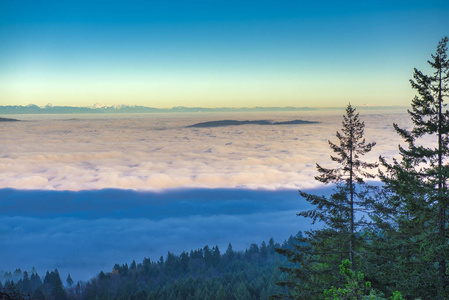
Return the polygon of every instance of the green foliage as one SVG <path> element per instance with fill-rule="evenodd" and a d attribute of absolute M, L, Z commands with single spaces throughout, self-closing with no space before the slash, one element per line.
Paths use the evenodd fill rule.
<path fill-rule="evenodd" d="M 449 90 L 449 61 L 447 55 L 448 38 L 444 37 L 438 44 L 437 49 L 428 62 L 433 71 L 432 75 L 426 75 L 415 68 L 411 86 L 418 93 L 412 101 L 412 108 L 408 111 L 413 125 L 411 129 L 403 129 L 394 123 L 394 128 L 407 144 L 399 147 L 400 159 L 387 162 L 385 158 L 380 158 L 385 171 L 380 173 L 385 186 L 385 197 L 377 205 L 378 209 L 373 217 L 381 234 L 372 234 L 377 238 L 373 241 L 371 250 L 376 256 L 371 260 L 390 262 L 386 264 L 378 264 L 376 271 L 380 284 L 390 289 L 398 286 L 409 298 L 441 299 L 449 297 L 449 285 L 446 266 L 449 259 L 449 234 L 448 230 L 449 198 L 447 183 L 449 176 L 449 113 L 445 103 Z M 384 276 L 387 269 L 396 276 Z"/>
<path fill-rule="evenodd" d="M 277 250 L 296 266 L 281 268 L 288 276 L 286 281 L 279 282 L 280 285 L 289 289 L 289 293 L 279 295 L 279 297 L 318 299 L 322 299 L 322 287 L 334 285 L 341 286 L 343 282 L 339 275 L 338 268 L 339 263 L 346 258 L 350 259 L 352 265 L 359 264 L 361 251 L 364 247 L 365 242 L 362 230 L 366 223 L 364 219 L 356 217 L 355 212 L 367 212 L 371 207 L 371 201 L 367 196 L 369 187 L 365 185 L 364 179 L 374 177 L 367 170 L 375 168 L 376 164 L 362 161 L 361 157 L 372 149 L 376 143 L 366 143 L 363 135 L 365 126 L 352 106 L 348 105 L 343 120 L 341 133 L 337 131 L 338 145 L 329 140 L 329 144 L 335 155 L 330 158 L 337 165 L 333 168 L 326 168 L 317 164 L 319 175 L 315 177 L 317 181 L 336 184 L 334 192 L 328 197 L 311 194 L 299 191 L 300 195 L 313 205 L 313 209 L 300 212 L 299 216 L 311 218 L 313 223 L 317 221 L 324 223 L 324 228 L 306 232 L 306 236 L 299 236 L 291 249 L 281 249 Z"/>
<path fill-rule="evenodd" d="M 324 294 L 326 300 L 341 300 L 345 299 L 350 300 L 378 300 L 385 299 L 382 293 L 373 289 L 370 282 L 365 280 L 364 274 L 360 272 L 355 273 L 351 268 L 351 264 L 349 260 L 344 260 L 340 266 L 340 274 L 343 275 L 347 282 L 344 288 L 339 288 L 333 287 L 328 290 L 324 290 L 323 294 Z M 400 292 L 396 291 L 390 299 L 397 300 L 403 300 L 402 296 Z"/>
<path fill-rule="evenodd" d="M 418 95 L 412 100 L 412 108 L 409 112 L 413 126 L 409 129 L 404 129 L 394 124 L 395 131 L 404 139 L 406 146 L 399 146 L 400 158 L 388 163 L 385 158 L 379 158 L 383 167 L 380 176 L 385 185 L 378 189 L 364 190 L 358 186 L 369 174 L 353 166 L 373 168 L 374 164 L 361 163 L 353 154 L 357 152 L 354 145 L 363 145 L 358 156 L 368 152 L 374 144 L 356 143 L 363 135 L 363 126 L 354 117 L 354 110 L 349 105 L 343 123 L 343 134 L 337 133 L 340 144 L 329 143 L 336 156 L 330 158 L 340 165 L 332 170 L 316 164 L 320 175 L 315 178 L 324 183 L 336 183 L 335 192 L 329 197 L 299 193 L 316 208 L 298 214 L 325 223 L 324 229 L 308 232 L 305 237 L 299 237 L 291 249 L 282 249 L 278 251 L 296 266 L 282 268 L 289 278 L 279 283 L 290 291 L 277 296 L 298 299 L 321 299 L 322 295 L 316 294 L 320 286 L 334 286 L 325 293 L 329 299 L 381 299 L 382 293 L 394 299 L 402 299 L 401 290 L 407 299 L 449 299 L 449 282 L 447 266 L 449 258 L 449 192 L 447 187 L 449 178 L 449 111 L 446 107 L 445 101 L 449 95 L 449 61 L 447 55 L 447 44 L 449 40 L 446 36 L 439 43 L 436 51 L 428 62 L 434 73 L 428 76 L 416 69 L 411 83 Z M 352 270 L 344 263 L 342 271 L 346 282 L 339 276 L 335 266 L 348 256 L 351 262 Z M 369 214 L 369 224 L 362 219 L 357 220 L 353 215 L 356 210 L 364 211 Z M 355 267 L 359 272 L 354 272 Z"/>
<path fill-rule="evenodd" d="M 263 241 L 261 245 L 253 244 L 245 251 L 234 251 L 230 243 L 225 253 L 221 254 L 218 246 L 210 247 L 184 252 L 179 255 L 169 252 L 166 257 L 154 262 L 145 257 L 141 263 L 132 262 L 128 268 L 128 264 L 115 264 L 110 272 L 101 271 L 97 277 L 83 284 L 79 282 L 74 286 L 70 286 L 71 276 L 66 277 L 69 287 L 64 289 L 58 270 L 47 272 L 43 282 L 36 282 L 39 277 L 35 272 L 28 278 L 28 272 L 23 272 L 23 277 L 15 288 L 19 296 L 27 288 L 33 299 L 136 299 L 257 299 L 267 299 L 271 294 L 280 293 L 280 288 L 275 284 L 282 276 L 278 266 L 283 264 L 287 264 L 286 260 L 275 252 L 275 248 L 280 246 L 271 239 L 268 244 Z M 285 241 L 282 248 L 289 247 L 289 242 Z M 293 240 L 292 236 L 289 241 Z"/>
<path fill-rule="evenodd" d="M 330 141 L 329 144 L 335 155 L 330 157 L 332 161 L 337 163 L 336 168 L 325 168 L 317 163 L 317 168 L 319 175 L 315 177 L 316 180 L 325 183 L 336 183 L 336 191 L 328 198 L 324 196 L 318 196 L 300 191 L 300 195 L 316 207 L 311 210 L 301 212 L 297 215 L 312 218 L 313 222 L 319 220 L 326 225 L 325 229 L 328 234 L 328 238 L 339 239 L 331 242 L 338 247 L 326 250 L 327 253 L 347 253 L 353 266 L 355 265 L 354 256 L 357 246 L 357 239 L 356 234 L 357 230 L 365 224 L 364 220 L 355 216 L 355 211 L 366 212 L 368 206 L 365 198 L 366 192 L 363 188 L 364 178 L 373 178 L 374 176 L 366 170 L 375 168 L 378 164 L 364 162 L 360 158 L 367 153 L 374 147 L 376 143 L 366 143 L 364 136 L 364 122 L 360 121 L 359 114 L 355 114 L 355 109 L 349 104 L 346 109 L 346 113 L 343 117 L 341 133 L 337 131 L 336 135 L 339 141 L 338 145 Z M 329 243 L 327 238 L 319 244 Z M 311 234 L 312 239 L 315 234 Z"/>
<path fill-rule="evenodd" d="M 8 280 L 8 281 L 5 282 L 4 286 L 0 287 L 0 299 L 9 299 L 20 300 L 24 300 L 29 297 L 28 295 L 20 291 L 19 287 L 18 287 L 12 282 Z"/>

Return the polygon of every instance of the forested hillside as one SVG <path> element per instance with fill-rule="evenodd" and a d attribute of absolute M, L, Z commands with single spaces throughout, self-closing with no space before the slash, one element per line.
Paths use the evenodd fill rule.
<path fill-rule="evenodd" d="M 110 272 L 101 271 L 98 276 L 86 282 L 79 282 L 74 284 L 72 278 L 66 278 L 65 289 L 57 269 L 47 273 L 43 279 L 34 271 L 30 272 L 17 270 L 13 273 L 9 272 L 3 274 L 4 284 L 0 284 L 1 291 L 6 295 L 14 295 L 12 299 L 188 299 L 267 299 L 270 295 L 279 293 L 283 290 L 275 284 L 285 276 L 279 271 L 279 266 L 289 264 L 285 258 L 275 252 L 276 248 L 291 248 L 290 243 L 294 243 L 295 238 L 291 237 L 281 245 L 270 239 L 268 243 L 254 244 L 244 251 L 234 251 L 230 243 L 224 253 L 216 246 L 183 252 L 179 255 L 169 252 L 166 257 L 160 257 L 157 261 L 145 257 L 141 263 L 134 262 L 122 264 L 117 263 L 112 267 Z M 296 238 L 301 237 L 300 232 Z"/>

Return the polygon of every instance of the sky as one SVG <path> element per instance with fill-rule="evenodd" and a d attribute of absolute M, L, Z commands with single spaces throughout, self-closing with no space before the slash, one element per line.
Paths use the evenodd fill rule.
<path fill-rule="evenodd" d="M 449 1 L 258 1 L 102 1 L 1 0 L 0 8 L 0 105 L 47 105 L 89 106 L 97 103 L 139 105 L 154 107 L 192 106 L 211 107 L 296 106 L 324 107 L 329 106 L 345 106 L 349 101 L 355 105 L 408 105 L 414 94 L 408 82 L 415 67 L 426 70 L 426 61 L 434 51 L 438 41 L 449 32 Z"/>

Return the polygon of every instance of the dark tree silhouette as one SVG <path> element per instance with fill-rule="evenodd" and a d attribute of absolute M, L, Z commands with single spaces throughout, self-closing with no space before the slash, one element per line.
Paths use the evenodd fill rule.
<path fill-rule="evenodd" d="M 368 163 L 361 160 L 362 156 L 371 151 L 375 143 L 367 143 L 364 138 L 364 122 L 360 121 L 359 114 L 355 114 L 355 109 L 349 104 L 343 117 L 341 133 L 337 131 L 338 143 L 328 142 L 335 155 L 330 159 L 338 165 L 333 168 L 327 168 L 317 164 L 319 175 L 315 177 L 316 180 L 326 184 L 332 183 L 336 185 L 334 192 L 330 197 L 316 195 L 299 191 L 301 196 L 314 205 L 313 209 L 298 213 L 299 216 L 311 218 L 313 223 L 317 221 L 324 223 L 324 229 L 309 231 L 305 237 L 298 237 L 297 242 L 293 245 L 293 249 L 277 249 L 278 252 L 286 256 L 292 262 L 297 263 L 301 267 L 282 267 L 281 269 L 289 275 L 288 280 L 278 283 L 289 288 L 291 297 L 318 299 L 322 298 L 323 286 L 330 286 L 343 283 L 338 276 L 338 267 L 344 258 L 349 258 L 353 269 L 356 264 L 354 256 L 357 252 L 357 240 L 361 238 L 355 234 L 367 222 L 362 218 L 357 218 L 356 211 L 367 211 L 370 206 L 366 198 L 367 194 L 364 179 L 375 177 L 369 171 L 378 165 L 374 163 Z M 283 298 L 287 295 L 279 295 Z"/>
<path fill-rule="evenodd" d="M 72 278 L 71 277 L 70 273 L 69 273 L 67 278 L 66 281 L 66 282 L 70 288 L 72 286 L 74 282 Z"/>
<path fill-rule="evenodd" d="M 411 129 L 401 128 L 395 123 L 394 128 L 407 144 L 403 147 L 399 145 L 400 160 L 394 160 L 390 163 L 381 157 L 381 163 L 387 169 L 380 175 L 392 194 L 385 206 L 390 209 L 389 215 L 382 218 L 389 220 L 392 226 L 388 227 L 383 224 L 385 228 L 390 228 L 391 242 L 397 248 L 402 250 L 396 252 L 396 256 L 407 258 L 397 262 L 403 264 L 402 268 L 398 269 L 408 280 L 402 283 L 406 289 L 425 298 L 432 298 L 447 299 L 449 295 L 447 272 L 447 264 L 449 257 L 449 233 L 448 228 L 449 198 L 447 184 L 449 176 L 449 114 L 445 102 L 448 96 L 449 88 L 449 61 L 447 55 L 447 48 L 448 38 L 444 37 L 438 44 L 436 51 L 428 62 L 433 71 L 433 75 L 427 75 L 415 68 L 413 78 L 410 82 L 417 94 L 412 101 L 411 108 L 408 112 L 413 125 Z"/>
<path fill-rule="evenodd" d="M 326 184 L 335 182 L 338 186 L 337 193 L 333 194 L 329 200 L 325 197 L 320 197 L 301 191 L 300 194 L 309 202 L 317 206 L 313 209 L 308 211 L 301 212 L 297 215 L 312 218 L 314 222 L 318 219 L 323 222 L 331 228 L 338 229 L 340 234 L 349 228 L 349 258 L 353 269 L 354 268 L 355 232 L 360 223 L 356 221 L 355 210 L 364 210 L 364 194 L 357 192 L 355 185 L 364 183 L 364 178 L 374 178 L 374 175 L 365 170 L 377 167 L 377 163 L 366 163 L 359 158 L 372 150 L 376 143 L 366 143 L 364 136 L 364 122 L 360 121 L 359 114 L 355 114 L 355 109 L 349 104 L 346 109 L 346 113 L 343 117 L 341 133 L 337 131 L 336 136 L 339 141 L 338 145 L 328 140 L 329 144 L 336 156 L 331 156 L 331 160 L 339 164 L 334 168 L 325 168 L 318 164 L 316 164 L 319 175 L 315 177 L 316 180 Z"/>

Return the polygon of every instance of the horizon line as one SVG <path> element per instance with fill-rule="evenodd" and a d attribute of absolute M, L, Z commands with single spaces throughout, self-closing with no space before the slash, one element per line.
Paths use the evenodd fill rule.
<path fill-rule="evenodd" d="M 130 108 L 139 109 L 137 108 L 160 110 L 189 109 L 204 109 L 208 110 L 223 109 L 235 110 L 244 109 L 318 109 L 339 109 L 347 107 L 345 106 L 243 106 L 239 107 L 231 106 L 218 106 L 214 107 L 192 106 L 179 105 L 170 107 L 156 107 L 131 104 L 113 104 L 109 105 L 96 103 L 90 106 L 62 105 L 54 105 L 50 104 L 44 105 L 38 105 L 30 103 L 26 105 L 17 105 L 13 104 L 5 105 L 0 105 L 0 108 L 27 108 L 50 109 L 64 108 L 87 109 L 93 110 L 110 109 L 117 109 Z M 357 108 L 367 108 L 371 109 L 376 108 L 398 108 L 409 107 L 406 105 L 383 105 L 364 104 L 360 105 L 351 105 Z"/>

